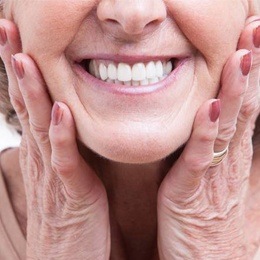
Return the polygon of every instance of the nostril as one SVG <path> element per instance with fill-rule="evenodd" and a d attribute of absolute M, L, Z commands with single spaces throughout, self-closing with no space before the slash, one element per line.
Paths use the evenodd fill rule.
<path fill-rule="evenodd" d="M 146 1 L 134 0 L 129 0 L 125 1 L 120 0 L 116 1 L 100 1 L 97 10 L 97 14 L 98 18 L 101 22 L 103 29 L 109 33 L 115 34 L 120 36 L 120 34 L 139 35 L 144 34 L 151 33 L 156 30 L 161 23 L 167 18 L 167 14 L 166 7 L 164 3 L 154 5 L 153 0 Z M 125 3 L 128 2 L 128 4 Z"/>
<path fill-rule="evenodd" d="M 118 24 L 118 21 L 114 19 L 107 19 L 106 21 L 112 24 Z"/>
<path fill-rule="evenodd" d="M 147 23 L 145 27 L 150 27 L 159 25 L 161 22 L 159 19 L 157 20 L 150 21 L 148 24 Z"/>

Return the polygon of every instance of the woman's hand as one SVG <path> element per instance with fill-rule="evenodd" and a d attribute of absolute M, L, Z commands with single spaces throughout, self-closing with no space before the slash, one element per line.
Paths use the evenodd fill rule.
<path fill-rule="evenodd" d="M 15 25 L 9 21 L 1 19 L 0 23 L 1 43 L 1 56 L 6 68 L 8 76 L 10 97 L 22 126 L 22 140 L 20 150 L 20 162 L 26 190 L 27 208 L 27 259 L 109 259 L 110 251 L 110 230 L 108 205 L 106 191 L 100 180 L 79 154 L 76 139 L 76 131 L 72 115 L 68 107 L 64 103 L 56 102 L 53 106 L 41 75 L 35 64 L 29 56 L 24 54 L 15 54 L 21 51 L 18 31 Z"/>
<path fill-rule="evenodd" d="M 160 259 L 226 259 L 248 259 L 247 237 L 245 237 L 245 199 L 248 186 L 252 156 L 252 138 L 254 122 L 259 112 L 259 78 L 260 56 L 260 20 L 255 17 L 248 19 L 247 25 L 241 36 L 237 52 L 227 61 L 222 74 L 221 89 L 217 99 L 221 101 L 211 100 L 202 105 L 196 116 L 191 136 L 178 160 L 173 166 L 165 178 L 159 190 L 158 197 L 158 243 Z M 219 166 L 211 167 L 214 152 L 224 151 L 225 147 L 229 147 L 227 156 Z M 253 50 L 251 54 L 248 50 Z"/>

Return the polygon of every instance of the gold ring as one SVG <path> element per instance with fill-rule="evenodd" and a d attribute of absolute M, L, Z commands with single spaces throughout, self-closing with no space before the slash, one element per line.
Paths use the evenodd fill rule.
<path fill-rule="evenodd" d="M 214 152 L 213 157 L 213 158 L 212 162 L 210 166 L 213 167 L 217 166 L 218 165 L 223 161 L 226 156 L 228 152 L 228 146 L 222 151 L 218 152 Z"/>

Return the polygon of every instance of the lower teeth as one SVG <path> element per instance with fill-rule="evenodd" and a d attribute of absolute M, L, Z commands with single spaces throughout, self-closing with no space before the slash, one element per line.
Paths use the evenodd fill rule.
<path fill-rule="evenodd" d="M 158 78 L 157 77 L 152 79 L 148 79 L 141 81 L 129 81 L 125 82 L 121 81 L 108 79 L 103 82 L 106 82 L 112 84 L 124 85 L 129 86 L 142 86 L 154 84 L 165 79 L 167 76 L 166 74 L 165 76 Z"/>

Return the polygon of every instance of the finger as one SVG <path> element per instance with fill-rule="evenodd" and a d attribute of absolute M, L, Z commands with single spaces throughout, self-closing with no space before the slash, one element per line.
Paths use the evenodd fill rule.
<path fill-rule="evenodd" d="M 34 62 L 28 55 L 19 53 L 13 56 L 12 60 L 13 62 L 14 71 L 16 72 L 16 76 L 19 83 L 19 88 L 22 94 L 23 99 L 29 116 L 29 124 L 30 130 L 33 136 L 36 141 L 39 148 L 42 152 L 42 156 L 46 155 L 49 161 L 48 154 L 50 155 L 49 135 L 48 137 L 51 113 L 51 109 L 52 105 L 44 82 L 41 75 Z"/>
<path fill-rule="evenodd" d="M 218 97 L 221 101 L 221 107 L 222 111 L 220 116 L 219 125 L 219 131 L 218 136 L 215 143 L 214 150 L 215 152 L 219 152 L 224 150 L 228 146 L 236 131 L 237 118 L 241 107 L 245 91 L 247 90 L 248 82 L 248 75 L 251 67 L 252 59 L 251 53 L 247 50 L 239 50 L 229 59 L 224 68 L 222 75 L 220 92 Z"/>
<path fill-rule="evenodd" d="M 183 200 L 189 198 L 193 195 L 200 185 L 202 180 L 212 161 L 213 157 L 213 149 L 215 140 L 217 136 L 220 111 L 220 100 L 209 100 L 199 110 L 196 116 L 191 136 L 183 152 L 178 160 L 168 174 L 163 182 L 162 186 L 164 191 L 164 196 L 177 200 L 181 200 L 177 202 L 183 202 Z"/>
<path fill-rule="evenodd" d="M 6 72 L 8 77 L 9 93 L 12 104 L 19 118 L 22 128 L 26 124 L 28 117 L 26 112 L 24 108 L 25 108 L 24 104 L 18 85 L 12 66 L 11 61 L 11 56 L 17 52 L 21 51 L 21 47 L 19 35 L 17 28 L 13 23 L 9 21 L 4 19 L 0 19 L 0 44 L 1 42 L 0 48 L 1 58 L 4 63 Z"/>
<path fill-rule="evenodd" d="M 260 83 L 259 85 L 260 79 L 260 17 L 259 20 L 255 20 L 247 25 L 240 38 L 239 44 L 239 48 L 244 48 L 252 50 L 253 57 L 253 61 L 252 68 L 249 75 L 249 84 L 248 89 L 245 95 L 239 115 L 238 120 L 238 127 L 237 136 L 241 136 L 245 130 L 247 123 L 255 123 L 255 120 L 259 113 L 260 93 Z M 253 128 L 253 124 L 252 124 L 251 128 Z"/>
<path fill-rule="evenodd" d="M 61 180 L 65 187 L 68 195 L 72 198 L 77 199 L 87 198 L 91 199 L 92 195 L 96 195 L 97 193 L 104 192 L 101 188 L 100 181 L 89 166 L 84 161 L 79 153 L 76 141 L 76 132 L 73 117 L 68 107 L 64 103 L 56 102 L 53 107 L 52 116 L 52 121 L 49 133 L 52 151 L 51 161 L 52 163 L 52 168 Z M 49 176 L 50 179 L 54 177 Z"/>

